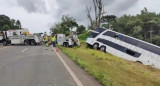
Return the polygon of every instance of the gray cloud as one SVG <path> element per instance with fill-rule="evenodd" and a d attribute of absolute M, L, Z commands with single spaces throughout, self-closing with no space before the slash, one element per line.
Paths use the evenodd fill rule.
<path fill-rule="evenodd" d="M 122 0 L 124 1 L 120 0 L 122 1 L 117 1 L 117 3 L 115 5 L 116 9 L 120 11 L 121 12 L 131 8 L 131 7 L 135 6 L 135 4 L 140 0 Z"/>
<path fill-rule="evenodd" d="M 94 16 L 93 1 L 94 0 L 73 0 L 75 1 L 71 0 L 56 0 L 57 3 L 59 7 L 57 11 L 57 18 L 61 18 L 60 17 L 65 14 L 69 14 L 75 18 L 76 20 L 82 24 L 87 25 L 88 23 L 89 22 L 85 22 L 88 20 L 86 14 L 86 6 L 92 7 L 92 11 L 91 14 L 94 19 Z M 116 14 L 120 15 L 120 13 L 128 9 L 129 9 L 135 5 L 138 0 L 103 0 L 103 3 L 105 7 L 105 11 L 108 13 L 105 15 L 110 14 Z M 115 11 L 110 11 L 110 10 L 114 10 Z"/>
<path fill-rule="evenodd" d="M 19 19 L 22 23 L 22 26 L 32 29 L 32 33 L 33 32 L 48 30 L 51 25 L 61 20 L 62 15 L 68 14 L 72 16 L 76 19 L 78 23 L 87 26 L 89 23 L 88 19 L 86 15 L 86 5 L 87 5 L 93 8 L 92 9 L 91 15 L 92 15 L 94 19 L 94 15 L 93 4 L 92 0 L 0 0 L 0 14 L 4 14 L 9 16 L 10 17 L 15 19 Z M 103 0 L 105 7 L 105 11 L 110 15 L 112 14 L 117 16 L 121 16 L 125 14 L 134 14 L 140 13 L 140 9 L 141 11 L 145 6 L 150 11 L 159 13 L 160 11 L 160 6 L 159 8 L 160 2 L 157 0 L 114 0 Z M 33 29 L 31 28 L 37 28 L 40 30 Z M 32 19 L 32 21 L 29 20 Z"/>
<path fill-rule="evenodd" d="M 33 13 L 31 12 L 35 12 L 46 13 L 47 12 L 46 5 L 44 0 L 17 0 L 17 4 L 27 10 L 27 11 Z"/>

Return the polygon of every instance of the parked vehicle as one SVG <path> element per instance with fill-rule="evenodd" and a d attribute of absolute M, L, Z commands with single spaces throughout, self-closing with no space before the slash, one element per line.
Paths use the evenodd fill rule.
<path fill-rule="evenodd" d="M 0 43 L 2 43 L 3 36 L 1 32 L 0 33 Z"/>
<path fill-rule="evenodd" d="M 71 33 L 70 35 L 66 36 L 63 34 L 57 34 L 57 39 L 56 37 L 57 41 L 56 39 L 58 45 L 62 45 L 66 47 L 71 47 L 75 46 L 80 45 L 78 37 L 75 33 Z"/>
<path fill-rule="evenodd" d="M 63 45 L 65 40 L 65 35 L 63 34 L 57 34 L 56 37 L 57 40 L 56 41 L 58 45 Z"/>
<path fill-rule="evenodd" d="M 41 36 L 37 34 L 34 35 L 30 34 L 28 30 L 26 29 L 22 29 L 20 30 L 15 30 L 1 31 L 0 33 L 1 33 L 0 37 L 1 35 L 1 42 L 4 46 L 10 44 L 20 44 L 29 45 L 33 45 L 40 44 L 43 40 Z"/>
<path fill-rule="evenodd" d="M 146 65 L 150 65 L 157 68 L 160 68 L 160 47 L 135 38 L 119 33 L 108 29 L 102 28 L 98 28 L 93 31 L 91 31 L 91 33 L 90 37 L 87 38 L 86 43 L 90 45 L 95 49 L 100 49 L 101 51 L 108 52 L 119 57 L 121 57 L 125 59 L 142 63 Z"/>

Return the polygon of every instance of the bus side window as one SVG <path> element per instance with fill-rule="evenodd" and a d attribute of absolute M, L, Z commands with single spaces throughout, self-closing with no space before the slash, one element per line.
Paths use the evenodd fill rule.
<path fill-rule="evenodd" d="M 120 40 L 123 40 L 123 36 L 119 34 L 117 34 L 113 37 Z"/>
<path fill-rule="evenodd" d="M 117 34 L 113 37 L 117 39 L 118 39 L 118 35 Z"/>
<path fill-rule="evenodd" d="M 136 55 L 135 54 L 135 52 L 131 50 L 127 49 L 126 48 L 126 53 L 132 56 Z"/>

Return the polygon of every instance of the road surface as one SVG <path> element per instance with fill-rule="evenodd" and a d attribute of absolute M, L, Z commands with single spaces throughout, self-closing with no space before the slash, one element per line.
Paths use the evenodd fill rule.
<path fill-rule="evenodd" d="M 0 86 L 101 86 L 97 81 L 80 68 L 71 60 L 61 52 L 51 51 L 54 49 L 51 47 L 48 49 L 50 50 L 46 50 L 44 46 L 23 46 L 19 45 L 15 46 L 10 46 L 4 47 L 0 45 Z"/>

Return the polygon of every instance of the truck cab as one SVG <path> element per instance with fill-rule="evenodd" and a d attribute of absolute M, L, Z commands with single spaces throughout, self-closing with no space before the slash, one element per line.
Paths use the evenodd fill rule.
<path fill-rule="evenodd" d="M 1 42 L 4 46 L 11 43 L 11 42 L 7 36 L 7 31 L 0 31 L 0 44 Z"/>

